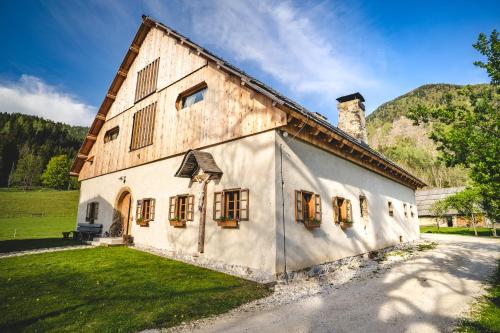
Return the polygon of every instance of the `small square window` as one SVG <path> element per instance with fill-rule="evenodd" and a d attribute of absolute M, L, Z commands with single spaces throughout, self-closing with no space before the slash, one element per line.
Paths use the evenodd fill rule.
<path fill-rule="evenodd" d="M 388 201 L 388 210 L 389 216 L 394 216 L 394 210 L 393 205 L 391 201 Z"/>

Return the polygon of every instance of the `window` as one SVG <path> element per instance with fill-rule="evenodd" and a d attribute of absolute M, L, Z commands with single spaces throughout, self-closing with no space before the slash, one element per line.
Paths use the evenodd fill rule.
<path fill-rule="evenodd" d="M 104 143 L 107 143 L 114 140 L 118 137 L 119 131 L 119 127 L 117 126 L 107 131 L 106 132 L 104 136 Z"/>
<path fill-rule="evenodd" d="M 407 207 L 407 204 L 405 203 L 403 203 L 403 207 L 404 215 L 407 219 L 408 216 Z"/>
<path fill-rule="evenodd" d="M 394 216 L 394 211 L 393 206 L 391 201 L 388 201 L 388 211 L 390 216 Z"/>
<path fill-rule="evenodd" d="M 155 212 L 155 199 L 148 198 L 146 199 L 139 200 L 137 201 L 136 212 L 136 223 L 140 225 L 148 225 L 149 222 L 154 220 Z"/>
<path fill-rule="evenodd" d="M 85 220 L 90 223 L 94 223 L 95 219 L 96 221 L 98 217 L 98 211 L 99 203 L 97 202 L 91 202 L 87 204 L 86 215 L 86 216 Z"/>
<path fill-rule="evenodd" d="M 367 220 L 368 218 L 368 203 L 366 197 L 362 195 L 363 196 L 359 196 L 360 212 L 361 217 L 363 220 Z"/>
<path fill-rule="evenodd" d="M 249 219 L 249 211 L 248 207 L 249 199 L 249 189 L 236 189 L 234 190 L 225 190 L 221 192 L 214 192 L 214 201 L 213 216 L 214 220 L 219 220 L 222 218 L 228 220 L 236 220 L 241 221 Z"/>
<path fill-rule="evenodd" d="M 190 89 L 180 94 L 176 102 L 176 106 L 178 110 L 186 108 L 191 106 L 203 100 L 208 89 L 206 84 L 207 83 L 203 82 Z"/>
<path fill-rule="evenodd" d="M 321 200 L 320 195 L 315 193 L 301 190 L 295 190 L 295 216 L 296 222 L 313 221 L 321 222 Z"/>
<path fill-rule="evenodd" d="M 410 215 L 413 219 L 414 216 L 413 207 L 414 206 L 410 205 Z"/>
<path fill-rule="evenodd" d="M 170 197 L 169 202 L 169 220 L 193 221 L 194 203 L 194 195 L 178 195 L 176 196 Z"/>
<path fill-rule="evenodd" d="M 334 222 L 337 223 L 341 223 L 345 222 L 349 223 L 353 223 L 352 210 L 352 206 L 351 201 L 342 197 L 333 197 L 333 204 Z"/>
<path fill-rule="evenodd" d="M 156 91 L 157 87 L 158 72 L 159 66 L 159 57 L 145 67 L 137 73 L 137 79 L 135 97 L 135 102 L 136 102 Z"/>
<path fill-rule="evenodd" d="M 130 150 L 135 150 L 152 144 L 153 142 L 154 125 L 155 121 L 156 106 L 156 102 L 136 112 L 133 117 L 132 137 L 131 140 Z"/>

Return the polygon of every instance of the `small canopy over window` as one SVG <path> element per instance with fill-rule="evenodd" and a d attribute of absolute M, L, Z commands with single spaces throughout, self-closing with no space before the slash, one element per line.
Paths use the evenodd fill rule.
<path fill-rule="evenodd" d="M 203 152 L 195 150 L 190 150 L 185 155 L 180 167 L 175 174 L 176 177 L 187 178 L 192 178 L 201 171 L 203 173 L 211 175 L 213 177 L 218 177 L 222 176 L 223 172 L 217 165 L 212 155 L 207 152 Z"/>

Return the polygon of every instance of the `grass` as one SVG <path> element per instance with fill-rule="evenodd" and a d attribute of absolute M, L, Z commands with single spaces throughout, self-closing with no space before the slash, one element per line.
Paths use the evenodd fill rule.
<path fill-rule="evenodd" d="M 439 229 L 435 226 L 420 226 L 420 233 L 431 233 L 448 234 L 461 235 L 474 236 L 474 230 L 471 228 L 449 227 L 440 227 Z M 492 231 L 490 228 L 478 227 L 477 230 L 479 236 L 488 237 L 492 237 Z"/>
<path fill-rule="evenodd" d="M 123 247 L 115 248 L 96 248 L 47 253 L 0 259 L 0 314 L 0 332 L 37 331 L 134 332 L 150 328 L 175 326 L 182 322 L 222 313 L 249 301 L 268 295 L 270 291 L 262 285 L 235 277 Z"/>
<path fill-rule="evenodd" d="M 0 218 L 23 217 L 43 216 L 46 217 L 72 217 L 76 216 L 77 206 L 78 208 L 79 191 L 60 191 L 50 190 L 22 191 L 6 189 L 0 189 Z"/>
<path fill-rule="evenodd" d="M 487 333 L 500 332 L 500 261 L 498 261 L 496 273 L 495 274 L 491 281 L 491 285 L 487 293 L 478 303 L 473 306 L 471 317 L 460 321 L 459 325 L 456 330 L 457 332 L 478 333 Z"/>
<path fill-rule="evenodd" d="M 79 195 L 77 191 L 65 191 L 41 190 L 24 192 L 10 189 L 0 189 L 0 253 L 50 247 L 56 247 L 76 244 L 74 242 L 62 239 L 62 232 L 74 230 L 76 222 L 76 215 Z"/>
<path fill-rule="evenodd" d="M 437 247 L 438 243 L 434 242 L 430 242 L 432 243 L 426 243 L 418 244 L 417 246 L 417 250 L 419 251 L 423 251 L 435 249 Z"/>

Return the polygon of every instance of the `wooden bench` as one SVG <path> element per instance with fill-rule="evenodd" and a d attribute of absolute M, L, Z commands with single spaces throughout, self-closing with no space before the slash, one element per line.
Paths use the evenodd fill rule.
<path fill-rule="evenodd" d="M 102 224 L 80 223 L 78 223 L 77 228 L 78 229 L 72 233 L 74 233 L 73 237 L 78 239 L 78 238 L 82 240 L 92 240 L 94 236 L 98 236 L 101 235 L 103 226 Z"/>

